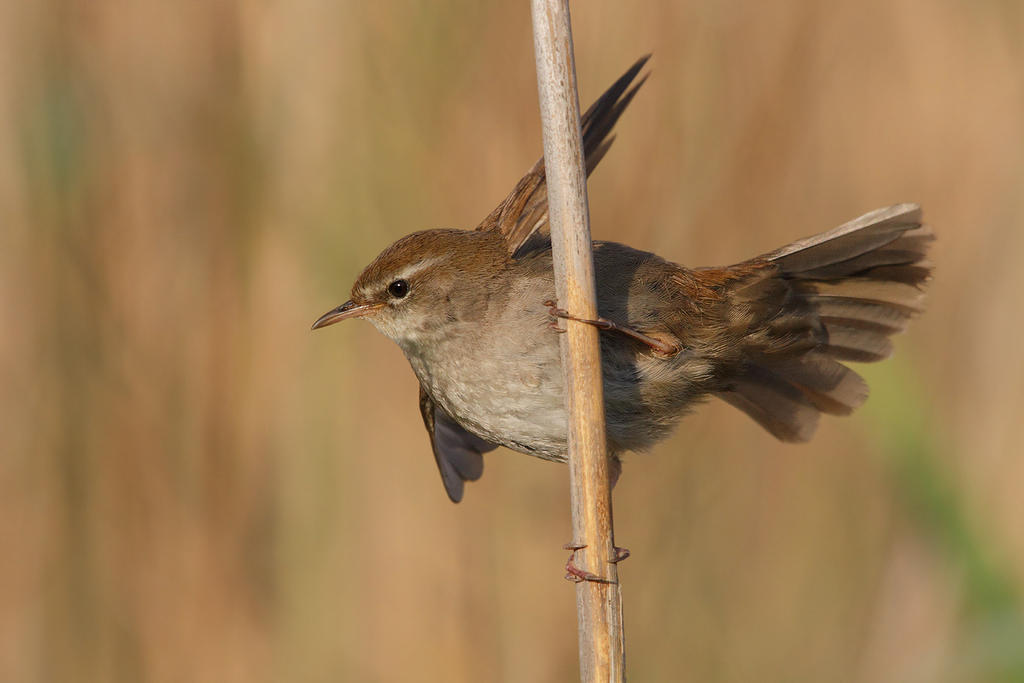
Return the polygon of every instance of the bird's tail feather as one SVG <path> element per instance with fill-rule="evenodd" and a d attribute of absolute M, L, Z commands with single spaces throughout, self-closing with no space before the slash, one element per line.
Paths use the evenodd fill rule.
<path fill-rule="evenodd" d="M 753 283 L 747 295 L 781 297 L 765 321 L 758 347 L 749 350 L 742 371 L 719 397 L 745 412 L 781 441 L 807 441 L 815 431 L 820 413 L 843 415 L 851 412 L 867 398 L 868 388 L 859 375 L 839 361 L 873 362 L 888 357 L 892 351 L 891 336 L 905 328 L 910 318 L 922 309 L 923 287 L 931 272 L 925 255 L 934 234 L 922 223 L 918 205 L 903 204 L 872 212 L 826 233 L 802 240 L 760 257 L 774 266 L 771 284 Z M 802 338 L 810 339 L 802 353 L 772 353 L 772 349 L 791 347 Z"/>

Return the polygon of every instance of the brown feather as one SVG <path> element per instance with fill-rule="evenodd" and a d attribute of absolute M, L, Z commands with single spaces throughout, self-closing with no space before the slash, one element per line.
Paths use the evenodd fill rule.
<path fill-rule="evenodd" d="M 825 354 L 816 352 L 807 354 L 798 359 L 774 365 L 774 372 L 785 377 L 806 394 L 818 410 L 829 414 L 844 415 L 849 414 L 866 400 L 868 393 L 868 386 L 858 374 Z"/>
<path fill-rule="evenodd" d="M 930 276 L 930 264 L 924 259 L 935 235 L 921 223 L 920 208 L 910 203 L 874 211 L 828 232 L 799 241 L 758 258 L 729 268 L 698 271 L 704 281 L 721 283 L 730 293 L 727 304 L 745 352 L 729 390 L 718 395 L 748 414 L 777 437 L 790 442 L 808 439 L 816 424 L 810 413 L 848 414 L 867 398 L 867 387 L 861 377 L 838 361 L 872 362 L 887 358 L 892 352 L 891 335 L 904 330 L 911 316 L 921 310 L 924 284 Z M 743 274 L 746 280 L 731 281 L 728 273 Z"/>
<path fill-rule="evenodd" d="M 521 255 L 526 247 L 533 243 L 543 244 L 547 240 L 533 240 L 534 235 L 546 232 L 548 216 L 547 189 L 543 156 L 518 183 L 511 193 L 478 225 L 477 230 L 497 231 L 504 237 L 510 255 Z M 621 115 L 645 81 L 646 77 L 629 87 L 651 56 L 647 55 L 641 58 L 602 95 L 581 117 L 581 128 L 583 136 L 583 149 L 588 176 L 608 151 L 614 138 L 608 136 Z"/>
<path fill-rule="evenodd" d="M 779 440 L 787 442 L 803 442 L 810 439 L 817 427 L 819 411 L 801 391 L 788 382 L 762 368 L 755 366 L 734 382 L 729 391 L 717 393 L 720 398 L 746 413 Z"/>

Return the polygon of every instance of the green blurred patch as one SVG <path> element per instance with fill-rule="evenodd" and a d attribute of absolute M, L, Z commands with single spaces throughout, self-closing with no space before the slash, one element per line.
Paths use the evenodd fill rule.
<path fill-rule="evenodd" d="M 965 631 L 957 661 L 957 671 L 951 673 L 955 680 L 1024 681 L 1024 616 L 1021 611 L 1020 586 L 994 550 L 996 546 L 968 511 L 969 505 L 962 486 L 950 465 L 953 459 L 947 445 L 950 441 L 939 423 L 930 416 L 928 397 L 918 389 L 922 385 L 909 363 L 896 358 L 881 367 L 862 368 L 873 390 L 866 412 L 878 427 L 879 449 L 883 454 L 898 500 L 935 549 L 957 574 L 963 611 L 961 626 Z"/>

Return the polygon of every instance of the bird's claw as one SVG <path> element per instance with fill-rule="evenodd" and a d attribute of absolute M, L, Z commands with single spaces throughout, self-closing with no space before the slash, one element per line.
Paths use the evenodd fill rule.
<path fill-rule="evenodd" d="M 613 584 L 618 582 L 601 577 L 593 573 L 578 567 L 574 562 L 576 553 L 580 550 L 588 546 L 569 543 L 563 546 L 564 549 L 572 551 L 565 567 L 566 571 L 565 579 L 577 583 L 587 581 L 596 583 Z M 628 550 L 615 547 L 616 552 L 615 557 L 611 562 L 616 563 L 629 556 Z"/>
<path fill-rule="evenodd" d="M 554 319 L 549 324 L 549 328 L 558 333 L 564 333 L 568 330 L 559 324 L 559 319 L 567 319 L 569 316 L 568 312 L 564 309 L 559 308 L 553 300 L 546 300 L 542 303 L 548 308 L 549 315 Z"/>

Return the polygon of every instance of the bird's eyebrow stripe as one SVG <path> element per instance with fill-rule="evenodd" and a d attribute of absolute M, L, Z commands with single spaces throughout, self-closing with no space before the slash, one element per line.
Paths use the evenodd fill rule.
<path fill-rule="evenodd" d="M 411 264 L 399 272 L 393 279 L 408 279 L 421 272 L 447 259 L 443 256 L 436 256 L 429 258 L 425 258 L 415 263 Z"/>

